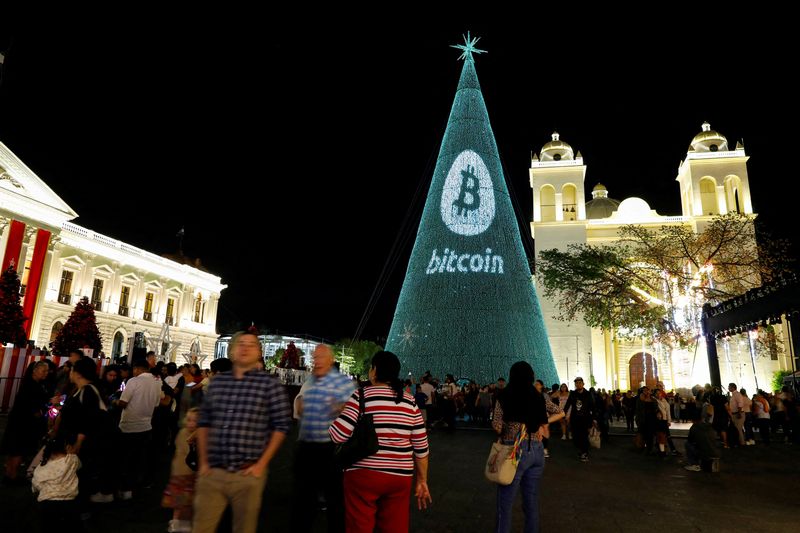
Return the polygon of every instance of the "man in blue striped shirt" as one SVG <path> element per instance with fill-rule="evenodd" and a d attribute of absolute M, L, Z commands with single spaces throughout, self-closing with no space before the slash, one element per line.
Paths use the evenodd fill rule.
<path fill-rule="evenodd" d="M 283 385 L 264 371 L 261 345 L 257 335 L 247 332 L 239 332 L 232 337 L 229 348 L 233 365 L 232 371 L 218 373 L 210 383 L 202 404 L 197 437 L 199 466 L 194 505 L 195 509 L 193 529 L 195 533 L 214 533 L 220 519 L 229 503 L 233 510 L 233 531 L 237 533 L 255 533 L 269 464 L 283 442 L 290 428 L 290 408 Z"/>
<path fill-rule="evenodd" d="M 295 457 L 295 523 L 298 531 L 302 533 L 313 531 L 318 492 L 323 491 L 326 500 L 328 533 L 344 531 L 344 509 L 342 472 L 334 460 L 334 446 L 327 430 L 339 414 L 356 387 L 349 377 L 339 373 L 334 366 L 334 354 L 331 347 L 323 344 L 316 347 L 313 356 L 314 371 L 309 383 L 299 401 L 298 410 L 301 417 L 298 441 Z"/>

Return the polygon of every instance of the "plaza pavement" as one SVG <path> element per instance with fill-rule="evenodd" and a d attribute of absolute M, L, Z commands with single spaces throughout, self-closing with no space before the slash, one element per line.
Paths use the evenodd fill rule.
<path fill-rule="evenodd" d="M 678 457 L 660 458 L 643 455 L 632 447 L 633 437 L 624 433 L 624 426 L 612 428 L 611 442 L 592 452 L 589 464 L 579 463 L 571 441 L 553 440 L 541 487 L 541 523 L 543 532 L 603 531 L 616 532 L 667 531 L 737 532 L 748 531 L 771 532 L 800 531 L 797 502 L 800 485 L 800 447 L 776 442 L 770 447 L 760 445 L 722 451 L 722 469 L 718 474 L 685 472 Z M 480 533 L 493 531 L 495 487 L 483 479 L 483 464 L 493 438 L 490 431 L 477 429 L 461 429 L 451 432 L 436 429 L 431 433 L 430 487 L 434 504 L 426 511 L 411 510 L 411 532 L 441 533 L 454 532 Z M 150 463 L 158 469 L 160 484 L 135 496 L 134 501 L 95 505 L 88 532 L 141 533 L 165 531 L 171 512 L 160 507 L 160 494 L 167 477 L 167 458 Z M 292 456 L 296 428 L 272 464 L 259 532 L 291 532 Z M 38 532 L 36 505 L 29 487 L 0 487 L 0 533 Z M 516 502 L 514 531 L 522 531 L 522 513 L 519 497 Z M 325 531 L 322 515 L 318 517 L 316 531 Z M 5 425 L 5 417 L 0 415 L 0 432 Z M 674 439 L 682 452 L 683 438 Z"/>

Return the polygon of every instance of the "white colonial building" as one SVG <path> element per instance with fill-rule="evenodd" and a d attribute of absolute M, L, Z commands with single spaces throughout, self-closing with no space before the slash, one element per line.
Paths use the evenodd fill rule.
<path fill-rule="evenodd" d="M 63 326 L 79 299 L 86 296 L 94 306 L 105 353 L 108 357 L 130 353 L 135 337 L 146 348 L 155 350 L 166 359 L 181 363 L 190 359 L 205 360 L 206 365 L 213 357 L 216 339 L 215 325 L 220 294 L 225 287 L 220 278 L 194 266 L 156 255 L 72 223 L 78 215 L 4 145 L 0 143 L 0 258 L 3 270 L 13 264 L 19 272 L 23 288 L 23 308 L 26 316 L 31 317 L 25 324 L 26 334 L 37 346 L 47 346 Z"/>
<path fill-rule="evenodd" d="M 619 227 L 629 224 L 637 224 L 654 229 L 667 225 L 686 225 L 700 233 L 715 215 L 736 212 L 754 216 L 751 200 L 745 150 L 740 143 L 730 149 L 726 138 L 705 123 L 692 141 L 685 159 L 679 166 L 677 178 L 682 210 L 680 216 L 663 216 L 652 210 L 645 200 L 631 197 L 620 202 L 609 198 L 609 192 L 601 183 L 593 187 L 591 201 L 585 201 L 585 180 L 587 168 L 581 155 L 555 133 L 531 161 L 530 182 L 533 192 L 533 220 L 530 227 L 538 251 L 556 248 L 564 251 L 571 244 L 601 244 L 617 240 Z M 571 385 L 573 378 L 579 375 L 588 381 L 591 375 L 600 387 L 627 389 L 636 387 L 656 375 L 669 388 L 688 387 L 709 381 L 705 344 L 701 339 L 695 350 L 672 350 L 649 344 L 643 339 L 622 341 L 613 332 L 590 328 L 581 321 L 564 322 L 553 318 L 557 313 L 555 303 L 543 297 L 541 290 L 537 288 L 560 380 Z M 768 357 L 751 358 L 751 343 L 746 334 L 718 341 L 722 383 L 735 382 L 754 392 L 756 377 L 760 388 L 768 388 L 774 371 L 791 368 L 791 362 L 783 350 Z"/>

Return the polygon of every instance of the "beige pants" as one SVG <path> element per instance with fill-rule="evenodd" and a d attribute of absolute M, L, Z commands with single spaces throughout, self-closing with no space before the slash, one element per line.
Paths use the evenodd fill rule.
<path fill-rule="evenodd" d="M 214 533 L 226 508 L 230 504 L 233 511 L 233 533 L 256 533 L 263 492 L 266 483 L 267 471 L 259 478 L 244 475 L 240 472 L 229 472 L 223 469 L 213 468 L 207 476 L 198 476 L 196 485 L 194 502 L 193 533 Z"/>

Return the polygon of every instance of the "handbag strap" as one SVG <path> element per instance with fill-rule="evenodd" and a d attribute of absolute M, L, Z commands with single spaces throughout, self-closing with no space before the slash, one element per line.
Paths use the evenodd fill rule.
<path fill-rule="evenodd" d="M 358 391 L 359 393 L 359 410 L 358 419 L 360 419 L 363 413 L 364 415 L 365 411 L 365 391 L 364 387 L 359 387 Z"/>

